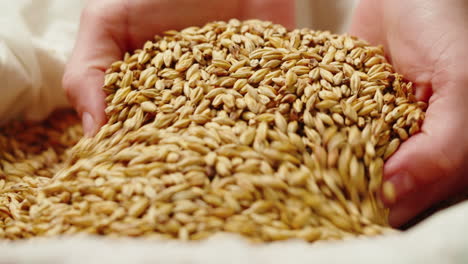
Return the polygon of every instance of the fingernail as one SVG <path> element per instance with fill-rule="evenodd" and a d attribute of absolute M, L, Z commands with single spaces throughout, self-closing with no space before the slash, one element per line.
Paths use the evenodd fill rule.
<path fill-rule="evenodd" d="M 401 172 L 391 177 L 383 184 L 382 189 L 383 195 L 386 203 L 392 204 L 396 202 L 398 198 L 410 192 L 414 189 L 415 185 L 413 180 L 410 174 L 406 172 Z"/>
<path fill-rule="evenodd" d="M 90 137 L 90 136 L 94 135 L 95 129 L 95 123 L 94 119 L 90 113 L 86 112 L 84 112 L 82 116 L 82 122 L 83 126 L 84 134 L 86 137 Z"/>

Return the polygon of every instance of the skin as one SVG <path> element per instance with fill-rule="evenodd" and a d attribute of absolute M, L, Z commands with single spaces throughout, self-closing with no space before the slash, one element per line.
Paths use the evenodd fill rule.
<path fill-rule="evenodd" d="M 357 8 L 351 30 L 351 34 L 361 37 L 373 44 L 383 44 L 388 56 L 396 71 L 401 73 L 414 84 L 418 99 L 429 102 L 426 119 L 422 128 L 422 132 L 412 137 L 404 143 L 385 165 L 384 178 L 394 185 L 396 197 L 391 200 L 384 197 L 384 201 L 390 206 L 390 223 L 395 226 L 399 226 L 433 204 L 467 189 L 468 183 L 466 172 L 468 168 L 467 160 L 468 156 L 468 119 L 468 105 L 466 101 L 468 94 L 468 72 L 466 68 L 466 59 L 468 55 L 468 2 L 464 0 L 362 0 Z"/>
<path fill-rule="evenodd" d="M 92 136 L 106 122 L 105 109 L 105 96 L 101 89 L 103 83 L 105 70 L 113 62 L 122 59 L 124 53 L 141 47 L 146 41 L 167 30 L 180 29 L 217 20 L 228 20 L 232 18 L 244 19 L 255 18 L 272 21 L 283 25 L 289 28 L 293 28 L 294 18 L 294 1 L 272 0 L 232 0 L 228 1 L 208 0 L 90 0 L 82 13 L 77 40 L 69 62 L 66 67 L 63 79 L 63 86 L 70 101 L 82 118 L 85 135 Z"/>
<path fill-rule="evenodd" d="M 372 44 L 383 44 L 390 60 L 395 69 L 415 84 L 417 98 L 430 102 L 422 132 L 405 142 L 385 166 L 384 179 L 395 186 L 395 199 L 383 199 L 391 209 L 390 220 L 392 225 L 399 226 L 436 202 L 468 189 L 468 180 L 464 172 L 468 167 L 464 162 L 468 157 L 468 123 L 465 118 L 468 114 L 468 74 L 464 64 L 468 54 L 468 2 L 464 0 L 361 0 L 354 16 L 351 33 L 367 40 Z M 275 22 L 290 28 L 294 26 L 294 1 L 274 0 L 234 0 L 230 1 L 202 0 L 94 0 L 89 2 L 82 14 L 79 33 L 73 52 L 64 74 L 63 85 L 72 104 L 82 117 L 85 134 L 91 136 L 106 122 L 104 94 L 101 90 L 105 69 L 113 62 L 121 59 L 124 53 L 140 47 L 145 41 L 166 30 L 202 24 L 215 20 L 258 18 Z"/>

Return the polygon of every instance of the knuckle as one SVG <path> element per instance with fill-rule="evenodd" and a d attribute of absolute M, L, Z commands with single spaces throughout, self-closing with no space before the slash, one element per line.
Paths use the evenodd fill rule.
<path fill-rule="evenodd" d="M 66 71 L 63 76 L 62 79 L 62 86 L 65 91 L 67 94 L 68 97 L 69 93 L 74 89 L 71 87 L 74 87 L 76 82 L 75 80 L 76 80 L 75 74 Z"/>
<path fill-rule="evenodd" d="M 64 91 L 66 96 L 72 105 L 76 107 L 76 103 L 80 88 L 81 81 L 80 80 L 80 76 L 84 76 L 74 71 L 65 71 L 65 72 L 62 78 L 62 87 Z"/>

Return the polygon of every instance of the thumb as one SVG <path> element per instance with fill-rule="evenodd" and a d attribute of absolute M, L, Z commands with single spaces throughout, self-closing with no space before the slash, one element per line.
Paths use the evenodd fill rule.
<path fill-rule="evenodd" d="M 119 9 L 114 10 L 108 7 L 108 1 L 93 2 L 83 11 L 80 21 L 80 27 L 74 49 L 65 70 L 62 83 L 64 88 L 71 103 L 82 118 L 84 132 L 86 136 L 93 136 L 101 126 L 106 122 L 105 109 L 105 95 L 101 88 L 104 83 L 105 70 L 110 66 L 112 62 L 120 59 L 123 52 L 126 48 L 124 44 L 126 35 L 125 32 L 125 25 L 122 25 L 124 19 L 120 19 L 123 11 Z"/>
<path fill-rule="evenodd" d="M 460 105 L 460 99 L 455 96 L 447 97 L 438 97 L 434 95 L 434 100 L 429 105 L 421 132 L 402 144 L 399 150 L 386 162 L 384 170 L 384 202 L 390 206 L 390 223 L 395 226 L 399 226 L 436 202 L 446 199 L 449 195 L 464 188 L 466 181 L 462 177 L 463 164 L 467 153 L 467 137 L 464 132 L 468 127 L 464 119 L 463 106 Z"/>
<path fill-rule="evenodd" d="M 91 68 L 85 68 L 82 72 L 74 71 L 66 71 L 63 80 L 63 87 L 65 88 L 68 97 L 82 119 L 82 123 L 85 136 L 91 136 L 95 134 L 101 126 L 105 124 L 106 120 L 105 111 L 106 104 L 105 103 L 105 95 L 101 88 L 104 81 L 104 72 L 100 70 Z"/>

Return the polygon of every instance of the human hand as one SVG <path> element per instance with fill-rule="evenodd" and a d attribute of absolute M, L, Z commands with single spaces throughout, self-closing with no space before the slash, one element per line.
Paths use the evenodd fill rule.
<path fill-rule="evenodd" d="M 69 62 L 66 67 L 63 79 L 63 86 L 71 102 L 82 118 L 85 134 L 89 136 L 94 135 L 100 127 L 106 122 L 105 110 L 105 94 L 101 89 L 104 82 L 104 73 L 111 63 L 121 59 L 125 52 L 141 47 L 145 41 L 150 40 L 156 35 L 168 30 L 179 29 L 190 26 L 199 25 L 216 20 L 228 20 L 232 18 L 244 19 L 255 18 L 272 21 L 290 28 L 293 24 L 293 1 L 273 0 L 234 0 L 230 1 L 204 0 L 95 0 L 88 3 L 81 16 L 80 27 L 76 43 Z"/>
<path fill-rule="evenodd" d="M 385 164 L 384 179 L 393 185 L 395 192 L 395 199 L 384 197 L 384 202 L 390 206 L 390 223 L 394 226 L 399 226 L 433 204 L 467 189 L 468 185 L 468 135 L 467 131 L 468 127 L 468 73 L 465 60 L 468 56 L 468 2 L 464 0 L 450 0 L 446 1 L 430 0 L 362 0 L 356 10 L 351 30 L 351 34 L 361 37 L 373 44 L 383 44 L 388 56 L 396 71 L 402 74 L 415 85 L 417 99 L 429 101 L 426 118 L 421 132 L 402 144 L 399 150 Z"/>

